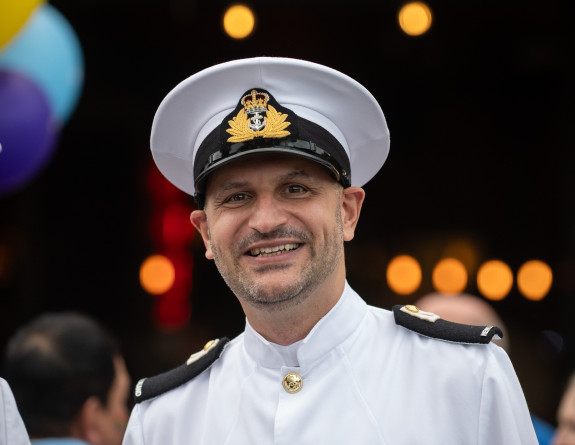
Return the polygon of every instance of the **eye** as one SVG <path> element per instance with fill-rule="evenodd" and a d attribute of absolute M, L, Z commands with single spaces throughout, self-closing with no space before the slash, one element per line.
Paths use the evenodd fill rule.
<path fill-rule="evenodd" d="M 234 203 L 243 201 L 249 198 L 249 195 L 245 193 L 236 193 L 225 199 L 226 204 L 227 203 Z"/>
<path fill-rule="evenodd" d="M 285 192 L 288 194 L 301 194 L 307 192 L 307 188 L 301 185 L 297 184 L 293 184 L 286 187 Z"/>

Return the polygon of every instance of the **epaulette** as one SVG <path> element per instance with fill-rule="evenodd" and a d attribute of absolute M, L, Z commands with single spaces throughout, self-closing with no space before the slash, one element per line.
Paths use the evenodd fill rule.
<path fill-rule="evenodd" d="M 183 364 L 171 370 L 149 378 L 144 378 L 138 381 L 135 388 L 135 403 L 139 403 L 157 396 L 176 388 L 182 385 L 200 374 L 214 363 L 220 356 L 229 339 L 225 338 L 213 340 L 207 343 L 202 350 L 191 355 L 189 359 Z"/>
<path fill-rule="evenodd" d="M 476 326 L 457 323 L 441 319 L 438 315 L 428 312 L 423 311 L 412 305 L 395 305 L 393 309 L 396 324 L 402 326 L 419 334 L 428 337 L 450 342 L 466 344 L 487 344 L 494 338 L 502 338 L 503 334 L 500 328 L 495 326 Z"/>

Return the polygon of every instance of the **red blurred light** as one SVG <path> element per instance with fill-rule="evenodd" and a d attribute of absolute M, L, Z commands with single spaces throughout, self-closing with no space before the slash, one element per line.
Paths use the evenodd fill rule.
<path fill-rule="evenodd" d="M 180 203 L 176 203 L 168 206 L 163 214 L 162 237 L 163 245 L 176 247 L 177 246 L 186 246 L 193 238 L 194 232 L 194 228 L 190 220 L 191 209 L 188 205 Z"/>

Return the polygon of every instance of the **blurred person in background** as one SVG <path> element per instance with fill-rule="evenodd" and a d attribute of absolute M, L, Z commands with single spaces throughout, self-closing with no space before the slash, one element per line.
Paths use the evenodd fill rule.
<path fill-rule="evenodd" d="M 557 413 L 557 427 L 555 435 L 553 438 L 552 445 L 575 445 L 575 373 L 573 373 L 570 378 L 559 405 Z"/>
<path fill-rule="evenodd" d="M 79 313 L 49 313 L 37 318 L 18 329 L 7 344 L 4 367 L 4 376 L 11 386 L 22 417 L 34 445 L 58 445 L 62 444 L 119 445 L 122 441 L 129 413 L 127 402 L 130 386 L 130 380 L 123 358 L 115 341 L 109 333 L 93 319 Z"/>
<path fill-rule="evenodd" d="M 0 445 L 30 445 L 30 441 L 22 419 L 19 413 L 11 390 L 6 380 L 0 378 Z"/>
<path fill-rule="evenodd" d="M 425 311 L 433 312 L 446 320 L 458 323 L 473 325 L 485 325 L 498 326 L 503 332 L 503 337 L 500 339 L 494 339 L 493 342 L 499 345 L 509 353 L 510 347 L 510 343 L 506 326 L 504 322 L 490 304 L 484 300 L 476 296 L 468 294 L 446 295 L 439 293 L 432 293 L 422 297 L 414 303 L 416 306 Z M 533 414 L 531 416 L 537 437 L 540 445 L 549 445 L 554 432 L 554 428 L 546 422 Z"/>

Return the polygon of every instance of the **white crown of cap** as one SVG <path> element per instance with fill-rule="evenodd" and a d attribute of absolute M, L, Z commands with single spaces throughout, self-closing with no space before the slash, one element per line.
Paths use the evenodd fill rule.
<path fill-rule="evenodd" d="M 265 57 L 242 59 L 216 65 L 194 74 L 179 84 L 164 98 L 157 111 L 152 125 L 151 146 L 154 161 L 164 176 L 177 187 L 189 194 L 195 194 L 194 177 L 194 161 L 197 151 L 205 137 L 221 123 L 223 119 L 235 109 L 242 94 L 249 89 L 261 88 L 270 92 L 278 103 L 294 112 L 299 116 L 319 125 L 331 133 L 343 146 L 350 159 L 352 186 L 362 186 L 377 173 L 386 160 L 389 150 L 389 131 L 381 108 L 369 91 L 353 79 L 335 70 L 316 63 L 296 59 Z"/>

